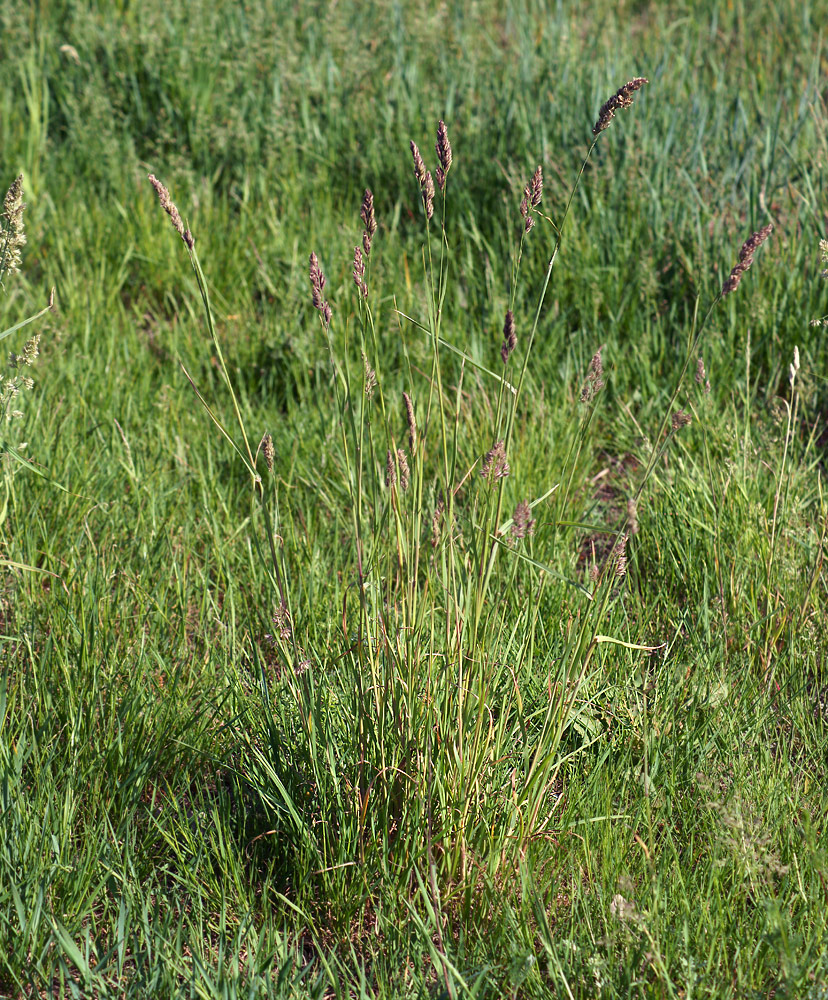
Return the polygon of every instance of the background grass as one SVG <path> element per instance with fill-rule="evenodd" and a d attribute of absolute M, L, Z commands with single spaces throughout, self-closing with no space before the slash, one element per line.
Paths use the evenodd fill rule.
<path fill-rule="evenodd" d="M 826 338 L 808 322 L 828 312 L 817 243 L 828 231 L 825 2 L 512 4 L 359 4 L 42 2 L 0 8 L 0 184 L 24 172 L 28 242 L 22 274 L 5 279 L 3 327 L 42 307 L 52 284 L 58 293 L 23 416 L 3 433 L 43 475 L 5 460 L 8 505 L 0 555 L 0 991 L 3 995 L 172 996 L 432 995 L 614 997 L 828 996 L 824 528 Z M 601 645 L 565 739 L 551 826 L 516 865 L 434 912 L 427 891 L 366 864 L 320 874 L 298 853 L 269 806 L 260 767 L 282 695 L 277 656 L 265 640 L 275 602 L 257 547 L 246 471 L 197 405 L 175 359 L 180 358 L 224 415 L 230 413 L 186 257 L 145 179 L 151 170 L 167 184 L 196 236 L 225 352 L 249 429 L 272 432 L 295 604 L 335 705 L 350 677 L 337 666 L 354 553 L 328 354 L 308 293 L 306 255 L 316 249 L 328 277 L 337 351 L 358 361 L 351 263 L 363 187 L 373 188 L 379 225 L 371 279 L 383 387 L 390 397 L 406 387 L 402 334 L 393 309 L 423 315 L 422 224 L 407 144 L 413 138 L 431 161 L 434 124 L 445 117 L 455 151 L 446 236 L 454 254 L 442 336 L 488 368 L 497 362 L 522 188 L 537 163 L 544 165 L 544 211 L 559 219 L 602 101 L 636 73 L 651 81 L 599 143 L 579 189 L 538 332 L 510 462 L 521 471 L 512 500 L 540 496 L 560 479 L 579 426 L 578 394 L 592 353 L 601 345 L 608 378 L 573 476 L 570 518 L 616 530 L 677 379 L 696 302 L 711 302 L 749 232 L 772 220 L 776 231 L 738 291 L 718 306 L 702 347 L 712 393 L 689 386 L 678 399 L 696 418 L 672 443 L 639 505 L 640 528 L 602 630 L 657 653 Z M 557 528 L 555 498 L 539 509 L 533 556 L 584 585 L 606 535 Z M 458 449 L 464 469 L 490 446 L 492 387 L 466 371 Z M 528 240 L 514 313 L 525 338 L 549 255 L 549 228 L 539 227 Z M 581 607 L 571 586 L 548 583 L 540 612 L 549 650 L 564 642 Z M 798 344 L 797 410 L 786 454 L 788 371 Z M 519 578 L 490 613 L 506 622 L 528 596 Z M 429 370 L 429 343 L 406 330 L 413 369 Z M 300 753 L 281 728 L 274 755 Z M 447 384 L 455 385 L 460 365 L 447 358 Z"/>

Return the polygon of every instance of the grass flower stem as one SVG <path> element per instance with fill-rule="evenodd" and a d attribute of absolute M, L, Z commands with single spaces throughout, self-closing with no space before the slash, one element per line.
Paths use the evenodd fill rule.
<path fill-rule="evenodd" d="M 226 363 L 220 340 L 216 331 L 207 284 L 195 247 L 188 244 L 187 249 L 196 279 L 204 310 L 207 326 L 226 386 L 229 392 L 236 420 L 240 430 L 245 449 L 245 454 L 236 446 L 236 450 L 243 459 L 254 484 L 261 484 L 261 479 L 256 470 L 255 463 L 238 400 Z M 217 419 L 203 397 L 198 391 L 193 380 L 182 364 L 181 366 L 200 400 L 216 425 L 228 437 L 228 432 Z"/>
<path fill-rule="evenodd" d="M 523 359 L 516 384 L 514 396 L 511 400 L 506 424 L 505 449 L 508 455 L 513 436 L 515 417 L 519 406 L 527 369 L 554 266 L 560 249 L 564 227 L 570 211 L 572 203 L 591 155 L 597 143 L 597 135 L 590 143 L 579 169 L 574 183 L 570 191 L 560 223 L 556 227 L 556 237 L 539 295 L 533 323 L 523 355 Z M 478 632 L 486 594 L 498 551 L 497 543 L 489 543 L 488 556 L 480 561 L 480 576 L 475 600 L 473 634 L 476 638 Z M 495 527 L 500 523 L 502 516 L 505 481 L 501 480 L 499 486 L 496 506 L 493 523 Z"/>

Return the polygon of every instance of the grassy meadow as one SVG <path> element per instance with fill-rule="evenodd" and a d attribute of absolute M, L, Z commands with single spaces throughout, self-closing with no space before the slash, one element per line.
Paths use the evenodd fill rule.
<path fill-rule="evenodd" d="M 588 3 L 221 0 L 12 0 L 0 6 L 0 196 L 0 338 L 9 360 L 0 397 L 0 997 L 115 998 L 828 998 L 828 495 L 828 176 L 828 0 L 592 0 Z"/>

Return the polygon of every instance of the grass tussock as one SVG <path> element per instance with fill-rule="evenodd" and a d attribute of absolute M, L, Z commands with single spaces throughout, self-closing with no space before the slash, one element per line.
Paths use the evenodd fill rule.
<path fill-rule="evenodd" d="M 702 6 L 693 25 L 656 6 L 623 18 L 596 0 L 597 39 L 566 11 L 375 8 L 371 30 L 351 3 L 314 15 L 265 5 L 206 4 L 186 19 L 151 2 L 125 11 L 118 33 L 88 4 L 57 9 L 34 25 L 15 9 L 0 14 L 24 84 L 0 88 L 0 150 L 23 179 L 12 182 L 0 219 L 1 336 L 14 348 L 0 398 L 4 498 L 0 521 L 0 994 L 14 996 L 822 997 L 828 990 L 826 907 L 825 446 L 825 209 L 818 12 L 784 2 L 738 14 Z M 38 290 L 54 278 L 62 311 L 48 314 Z M 634 65 L 649 67 L 605 99 Z"/>

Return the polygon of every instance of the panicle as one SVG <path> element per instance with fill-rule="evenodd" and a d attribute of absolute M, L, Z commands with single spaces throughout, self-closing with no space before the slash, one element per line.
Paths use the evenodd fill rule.
<path fill-rule="evenodd" d="M 388 449 L 386 459 L 385 485 L 389 488 L 393 487 L 398 481 L 397 472 L 399 469 L 399 482 L 400 486 L 403 491 L 407 490 L 410 484 L 410 470 L 405 452 L 401 449 L 397 449 L 396 452 Z"/>
<path fill-rule="evenodd" d="M 23 223 L 23 212 L 26 207 L 22 200 L 23 192 L 22 184 L 23 178 L 22 173 L 13 181 L 5 195 L 2 214 L 2 225 L 0 225 L 0 277 L 5 273 L 13 274 L 18 272 L 21 264 L 21 248 L 26 242 Z"/>
<path fill-rule="evenodd" d="M 680 409 L 672 414 L 671 421 L 671 425 L 673 432 L 678 432 L 683 428 L 691 424 L 692 420 L 691 416 L 685 411 Z"/>
<path fill-rule="evenodd" d="M 18 369 L 24 365 L 28 367 L 33 366 L 39 354 L 39 345 L 41 337 L 41 333 L 36 333 L 25 343 L 21 355 L 11 352 L 8 356 L 8 366 L 13 369 Z"/>
<path fill-rule="evenodd" d="M 603 366 L 601 354 L 603 348 L 599 348 L 591 359 L 586 380 L 582 388 L 580 398 L 581 402 L 588 403 L 592 401 L 595 396 L 604 386 L 603 371 Z"/>
<path fill-rule="evenodd" d="M 409 444 L 412 456 L 416 454 L 417 435 L 416 424 L 413 401 L 407 392 L 402 392 L 403 400 L 406 413 L 409 435 Z"/>
<path fill-rule="evenodd" d="M 365 265 L 362 248 L 358 246 L 354 248 L 353 273 L 353 277 L 354 283 L 364 298 L 367 297 L 368 291 L 367 286 L 364 279 L 365 275 Z"/>
<path fill-rule="evenodd" d="M 422 190 L 425 184 L 426 170 L 425 163 L 417 145 L 412 139 L 410 144 L 414 165 L 414 171 L 417 182 Z"/>
<path fill-rule="evenodd" d="M 534 173 L 531 181 L 530 198 L 531 206 L 535 208 L 539 207 L 542 198 L 543 184 L 542 168 L 539 164 Z"/>
<path fill-rule="evenodd" d="M 627 571 L 627 545 L 629 538 L 629 534 L 625 533 L 620 537 L 614 550 L 615 566 L 615 575 L 620 579 L 626 575 Z"/>
<path fill-rule="evenodd" d="M 366 353 L 362 353 L 364 372 L 364 391 L 366 398 L 372 398 L 374 391 L 378 384 L 375 370 L 370 366 Z"/>
<path fill-rule="evenodd" d="M 494 445 L 485 456 L 481 470 L 481 476 L 492 484 L 499 479 L 507 477 L 510 473 L 510 467 L 506 457 L 505 443 L 502 439 Z"/>
<path fill-rule="evenodd" d="M 262 439 L 262 449 L 266 464 L 269 471 L 272 472 L 274 468 L 275 458 L 275 449 L 272 436 L 268 431 Z"/>
<path fill-rule="evenodd" d="M 323 297 L 323 292 L 326 282 L 325 276 L 322 271 L 316 254 L 312 252 L 309 258 L 309 275 L 312 288 L 312 302 L 314 307 L 321 313 L 325 326 L 329 326 L 331 321 L 332 311 L 329 304 Z"/>
<path fill-rule="evenodd" d="M 410 471 L 406 455 L 402 449 L 397 449 L 397 462 L 399 469 L 399 476 L 400 486 L 404 492 L 408 489 L 410 482 Z"/>
<path fill-rule="evenodd" d="M 534 534 L 536 522 L 531 516 L 531 507 L 528 501 L 525 500 L 518 503 L 515 509 L 511 531 L 512 537 L 516 540 L 525 538 Z"/>
<path fill-rule="evenodd" d="M 426 216 L 429 221 L 432 218 L 434 209 L 433 204 L 435 193 L 435 189 L 433 179 L 431 173 L 427 171 L 426 176 L 425 184 L 423 188 L 423 198 Z"/>
<path fill-rule="evenodd" d="M 431 173 L 427 170 L 422 156 L 415 142 L 411 140 L 410 146 L 414 163 L 414 169 L 415 177 L 420 187 L 426 217 L 429 221 L 433 215 L 433 202 L 435 193 L 434 182 Z"/>
<path fill-rule="evenodd" d="M 800 358 L 798 346 L 795 345 L 794 350 L 793 361 L 789 368 L 789 380 L 792 387 L 793 387 L 796 377 L 800 368 Z"/>
<path fill-rule="evenodd" d="M 542 200 L 543 183 L 542 168 L 539 164 L 531 179 L 524 188 L 524 196 L 520 205 L 520 212 L 524 222 L 524 230 L 527 235 L 534 226 L 535 221 L 531 210 L 538 208 Z"/>
<path fill-rule="evenodd" d="M 194 246 L 194 238 L 190 230 L 185 228 L 176 205 L 172 201 L 169 191 L 157 178 L 154 174 L 149 174 L 148 179 L 158 195 L 160 205 L 170 217 L 173 226 L 190 251 Z"/>
<path fill-rule="evenodd" d="M 637 504 L 635 498 L 629 498 L 627 502 L 627 515 L 629 531 L 632 535 L 637 535 L 639 532 L 639 523 L 637 513 Z"/>
<path fill-rule="evenodd" d="M 447 174 L 452 162 L 452 148 L 448 137 L 447 128 L 444 121 L 440 120 L 438 124 L 437 133 L 437 138 L 435 147 L 439 165 L 435 172 L 438 186 L 441 191 L 444 191 Z"/>
<path fill-rule="evenodd" d="M 504 366 L 508 361 L 516 346 L 516 338 L 514 317 L 512 310 L 507 310 L 503 331 L 503 342 L 501 348 L 501 356 Z"/>
<path fill-rule="evenodd" d="M 633 102 L 632 94 L 649 82 L 646 78 L 636 77 L 624 85 L 604 103 L 599 112 L 599 116 L 592 130 L 596 136 L 608 127 L 614 117 L 617 110 L 629 108 Z"/>
<path fill-rule="evenodd" d="M 724 296 L 734 291 L 738 286 L 744 273 L 751 267 L 756 251 L 769 237 L 774 226 L 770 223 L 753 233 L 743 244 L 739 252 L 739 260 L 731 271 L 730 275 L 723 285 L 721 294 Z"/>
<path fill-rule="evenodd" d="M 370 256 L 372 241 L 377 229 L 377 225 L 374 210 L 374 197 L 372 191 L 366 188 L 363 197 L 360 214 L 362 220 L 365 227 L 362 240 L 364 250 L 366 257 Z"/>
<path fill-rule="evenodd" d="M 286 604 L 283 599 L 273 615 L 272 620 L 278 634 L 278 637 L 284 641 L 290 641 L 292 637 L 292 630 L 290 614 Z M 275 635 L 267 635 L 266 638 L 275 643 Z"/>

